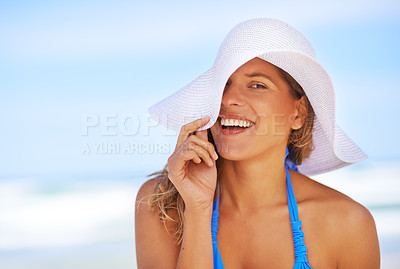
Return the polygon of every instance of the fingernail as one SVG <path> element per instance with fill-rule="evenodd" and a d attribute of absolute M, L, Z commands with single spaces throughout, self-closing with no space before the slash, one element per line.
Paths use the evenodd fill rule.
<path fill-rule="evenodd" d="M 212 167 L 213 165 L 213 161 L 211 160 L 209 160 L 209 163 Z"/>
<path fill-rule="evenodd" d="M 209 116 L 207 115 L 203 117 L 202 120 L 205 120 L 209 118 Z"/>
<path fill-rule="evenodd" d="M 213 155 L 215 160 L 219 159 L 218 158 L 218 155 L 215 151 Z"/>

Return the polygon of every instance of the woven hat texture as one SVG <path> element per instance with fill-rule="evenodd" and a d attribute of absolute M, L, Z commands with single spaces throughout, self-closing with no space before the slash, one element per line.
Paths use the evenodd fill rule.
<path fill-rule="evenodd" d="M 227 35 L 220 47 L 212 67 L 189 84 L 181 89 L 150 107 L 148 111 L 155 121 L 172 130 L 180 130 L 182 126 L 194 120 L 207 115 L 210 116 L 210 122 L 198 130 L 208 129 L 215 123 L 218 118 L 224 88 L 227 81 L 233 72 L 249 60 L 258 57 L 281 68 L 291 75 L 302 87 L 311 103 L 315 113 L 313 140 L 315 148 L 309 158 L 305 159 L 302 164 L 298 166 L 300 172 L 306 175 L 314 175 L 337 169 L 346 165 L 360 161 L 367 158 L 366 154 L 350 139 L 336 123 L 335 116 L 335 96 L 333 84 L 327 71 L 317 62 L 314 50 L 308 40 L 294 28 L 279 20 L 267 18 L 258 18 L 245 21 L 234 27 Z"/>

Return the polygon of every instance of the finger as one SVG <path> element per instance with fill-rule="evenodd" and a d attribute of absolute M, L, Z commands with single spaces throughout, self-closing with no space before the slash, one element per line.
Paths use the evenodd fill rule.
<path fill-rule="evenodd" d="M 209 152 L 202 147 L 194 143 L 191 143 L 182 149 L 183 156 L 187 155 L 186 156 L 185 159 L 187 160 L 192 156 L 192 152 L 195 152 L 197 156 L 201 158 L 208 166 L 213 166 L 214 163 L 213 160 L 210 155 Z"/>
<path fill-rule="evenodd" d="M 181 151 L 170 156 L 168 160 L 168 164 L 167 169 L 169 178 L 173 181 L 178 180 L 183 178 L 184 174 L 183 172 L 186 162 L 191 160 L 197 164 L 201 163 L 201 160 L 196 151 L 192 150 L 192 151 L 187 150 L 183 152 Z"/>
<path fill-rule="evenodd" d="M 189 137 L 192 133 L 197 131 L 197 129 L 198 129 L 207 123 L 210 119 L 210 117 L 208 116 L 204 116 L 206 117 L 201 118 L 187 124 L 182 127 L 178 137 L 178 143 L 177 141 L 178 146 L 180 144 Z"/>
<path fill-rule="evenodd" d="M 207 137 L 207 130 L 203 130 L 205 131 L 198 131 L 197 130 L 196 135 L 190 136 L 188 139 L 188 141 L 195 143 L 200 146 L 204 148 L 214 160 L 217 160 L 218 159 L 218 155 L 213 144 L 201 137 L 203 136 Z"/>
<path fill-rule="evenodd" d="M 184 140 L 185 140 L 194 132 L 198 129 L 206 124 L 210 119 L 210 117 L 209 116 L 205 116 L 205 117 L 198 119 L 183 126 L 182 127 L 178 137 L 176 148 L 181 144 L 182 144 Z"/>
<path fill-rule="evenodd" d="M 200 131 L 196 131 L 195 136 L 196 136 L 206 141 L 208 141 L 208 137 L 207 130 L 204 130 Z"/>
<path fill-rule="evenodd" d="M 197 164 L 201 163 L 201 161 L 200 157 L 198 157 L 197 155 L 191 160 Z"/>
<path fill-rule="evenodd" d="M 178 154 L 169 159 L 168 166 L 168 176 L 175 186 L 175 184 L 184 178 L 185 172 L 184 173 L 184 168 L 188 161 L 192 160 L 194 163 L 199 164 L 201 163 L 201 157 L 199 156 L 205 156 L 206 155 L 201 153 L 200 154 L 195 150 L 191 150 L 187 149 L 182 152 L 182 148 L 180 152 L 180 154 Z M 208 163 L 210 167 L 213 165 L 212 161 Z M 205 163 L 207 164 L 207 160 Z M 203 160 L 207 158 L 203 157 L 205 158 Z"/>

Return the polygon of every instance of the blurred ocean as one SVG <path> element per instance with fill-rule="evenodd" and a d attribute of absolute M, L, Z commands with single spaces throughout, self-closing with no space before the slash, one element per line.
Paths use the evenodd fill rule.
<path fill-rule="evenodd" d="M 10 269 L 89 268 L 111 268 L 115 269 L 136 268 L 134 237 L 134 200 L 139 187 L 146 179 L 146 175 L 110 175 L 51 175 L 35 177 L 0 178 L 0 268 Z M 400 269 L 400 160 L 381 162 L 369 162 L 348 167 L 313 178 L 346 194 L 367 207 L 374 215 L 378 231 L 382 256 L 382 269 Z"/>

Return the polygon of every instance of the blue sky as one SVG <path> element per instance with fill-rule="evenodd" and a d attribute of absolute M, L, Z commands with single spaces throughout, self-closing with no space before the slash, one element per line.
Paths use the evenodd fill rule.
<path fill-rule="evenodd" d="M 0 174 L 12 176 L 48 173 L 91 173 L 151 171 L 161 168 L 170 154 L 176 140 L 174 134 L 154 125 L 148 118 L 147 107 L 185 85 L 211 66 L 219 46 L 228 31 L 239 22 L 253 17 L 274 17 L 284 20 L 305 34 L 314 46 L 318 58 L 331 75 L 336 89 L 337 121 L 346 132 L 370 157 L 369 161 L 399 158 L 398 134 L 400 130 L 396 113 L 400 96 L 400 5 L 395 1 L 349 1 L 204 1 L 193 3 L 186 1 L 18 1 L 0 2 L 0 108 L 1 122 L 0 143 Z M 88 135 L 83 135 L 88 118 L 99 122 L 88 130 Z M 113 152 L 112 147 L 118 146 L 127 149 L 127 153 Z M 96 144 L 106 146 L 105 152 L 95 151 Z M 139 131 L 135 134 L 127 134 L 126 129 Z M 84 154 L 87 145 L 91 154 Z"/>

